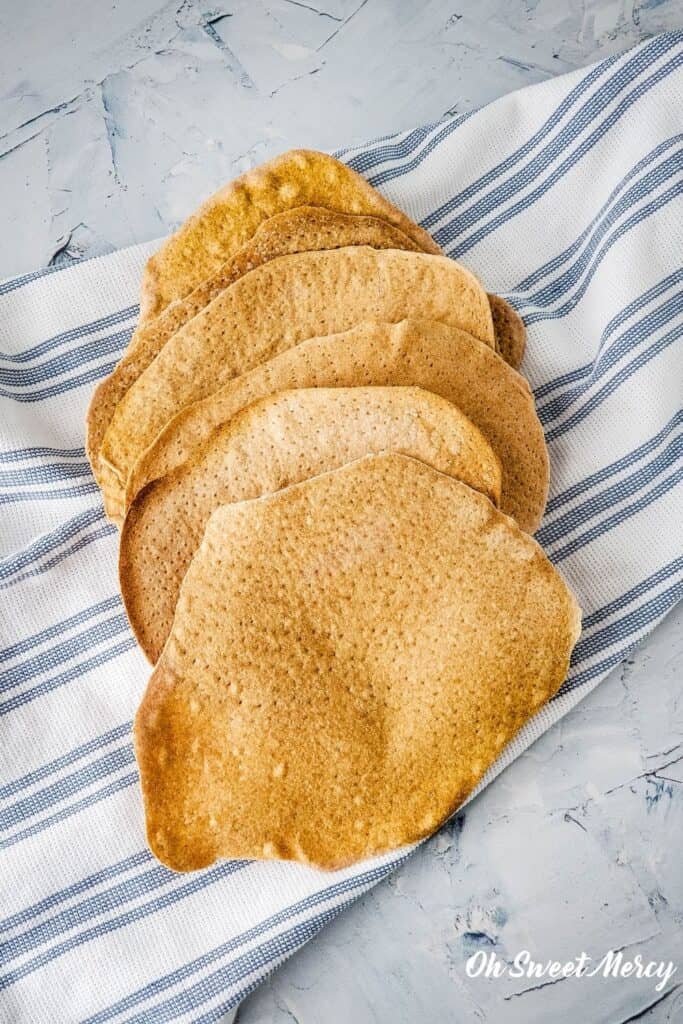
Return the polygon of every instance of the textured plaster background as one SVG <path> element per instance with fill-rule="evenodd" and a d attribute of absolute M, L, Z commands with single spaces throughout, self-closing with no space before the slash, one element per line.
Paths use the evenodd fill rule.
<path fill-rule="evenodd" d="M 162 3 L 158 0 L 0 0 L 0 277 L 104 252 L 169 232 L 207 193 L 247 167 L 290 145 L 338 146 L 466 111 L 510 90 L 577 67 L 664 29 L 683 26 L 681 0 L 427 0 L 227 0 Z M 683 1023 L 683 702 L 681 691 L 682 614 L 679 610 L 592 695 L 543 738 L 389 881 L 373 891 L 287 964 L 239 1009 L 239 1024 L 409 1024 L 473 1021 L 507 1024 L 542 1022 Z M 463 966 L 471 952 L 482 949 L 507 958 L 526 948 L 539 960 L 572 958 L 584 950 L 594 957 L 623 946 L 626 955 L 676 961 L 679 970 L 663 993 L 650 980 L 600 978 L 556 981 L 467 979 Z"/>
<path fill-rule="evenodd" d="M 589 62 L 668 27 L 683 24 L 680 0 L 378 0 L 190 0 L 168 3 L 152 0 L 0 0 L 0 189 L 4 245 L 0 248 L 0 277 L 99 253 L 167 233 L 210 191 L 254 163 L 292 145 L 335 147 L 470 110 L 504 93 Z"/>

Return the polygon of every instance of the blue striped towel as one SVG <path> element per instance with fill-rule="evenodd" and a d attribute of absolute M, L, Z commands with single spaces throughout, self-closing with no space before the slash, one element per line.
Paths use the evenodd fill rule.
<path fill-rule="evenodd" d="M 195 875 L 175 875 L 154 861 L 146 848 L 129 725 L 149 672 L 127 626 L 116 583 L 117 532 L 107 522 L 83 452 L 83 419 L 92 385 L 111 370 L 134 328 L 139 271 L 154 245 L 144 245 L 66 269 L 28 275 L 0 285 L 0 525 L 0 631 L 0 1018 L 14 1022 L 211 1022 L 220 1017 L 344 907 L 404 861 L 406 850 L 329 875 L 282 863 L 223 862 Z M 680 484 L 682 470 L 683 190 L 683 33 L 660 36 L 594 66 L 504 98 L 476 113 L 344 151 L 341 156 L 429 229 L 449 254 L 465 261 L 521 312 L 530 330 L 524 370 L 532 383 L 550 449 L 552 474 L 550 502 L 538 538 L 574 588 L 584 611 L 584 629 L 565 687 L 506 750 L 486 782 L 587 693 L 671 608 L 683 590 Z"/>

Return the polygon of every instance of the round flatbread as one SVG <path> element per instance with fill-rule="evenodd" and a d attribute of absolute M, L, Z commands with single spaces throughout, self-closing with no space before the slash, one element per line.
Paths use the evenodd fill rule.
<path fill-rule="evenodd" d="M 259 500 L 223 506 L 215 511 L 184 581 L 171 634 L 135 718 L 135 750 L 140 769 L 149 846 L 163 863 L 180 872 L 202 868 L 219 858 L 283 858 L 330 870 L 418 840 L 433 832 L 463 802 L 517 731 L 561 686 L 580 627 L 580 612 L 571 593 L 536 543 L 478 492 L 422 463 L 399 455 L 370 457 Z"/>
<path fill-rule="evenodd" d="M 420 247 L 400 229 L 377 217 L 346 214 L 319 207 L 298 207 L 264 220 L 251 238 L 210 277 L 201 281 L 185 298 L 172 301 L 155 319 L 142 321 L 134 333 L 122 358 L 112 373 L 98 385 L 91 400 L 87 417 L 86 451 L 96 479 L 100 479 L 99 450 L 115 409 L 133 383 L 150 364 L 172 335 L 200 312 L 226 288 L 250 271 L 279 256 L 314 250 L 333 249 L 351 245 L 366 245 L 380 249 L 399 249 L 407 251 L 420 251 Z"/>
<path fill-rule="evenodd" d="M 205 442 L 214 430 L 252 402 L 274 392 L 290 388 L 414 385 L 438 394 L 455 404 L 481 431 L 500 460 L 502 471 L 501 510 L 514 517 L 523 530 L 533 534 L 540 523 L 548 494 L 549 466 L 543 431 L 535 411 L 534 400 L 527 381 L 484 344 L 458 330 L 433 321 L 415 320 L 397 324 L 362 323 L 344 333 L 309 339 L 235 379 L 200 402 L 187 407 L 173 418 L 137 463 L 128 483 L 127 505 L 148 482 L 161 477 L 190 458 L 194 449 Z"/>
<path fill-rule="evenodd" d="M 426 316 L 466 331 L 495 348 L 495 339 L 488 297 L 477 279 L 461 266 L 444 257 L 394 250 L 379 251 L 363 245 L 281 256 L 241 277 L 173 336 L 118 404 L 101 446 L 100 460 L 108 475 L 102 484 L 107 512 L 115 515 L 133 465 L 171 418 L 185 406 L 210 394 L 224 383 L 307 338 L 348 329 L 362 320 L 374 319 L 395 322 L 410 316 Z"/>
<path fill-rule="evenodd" d="M 213 433 L 182 466 L 143 490 L 131 507 L 122 530 L 119 561 L 121 591 L 131 626 L 146 656 L 155 663 L 170 631 L 181 582 L 201 539 L 210 514 L 220 505 L 269 493 L 374 452 L 397 451 L 412 455 L 484 492 L 496 504 L 500 498 L 501 465 L 480 432 L 454 405 L 431 393 L 417 388 L 372 387 L 368 388 L 319 388 L 280 392 L 252 404 Z"/>
<path fill-rule="evenodd" d="M 102 477 L 98 451 L 115 409 L 133 383 L 150 364 L 171 336 L 201 311 L 223 291 L 246 273 L 279 256 L 314 250 L 334 249 L 350 245 L 367 245 L 377 249 L 397 249 L 407 251 L 421 251 L 416 242 L 398 228 L 376 217 L 340 213 L 320 207 L 298 207 L 272 217 L 261 224 L 251 239 L 210 277 L 201 281 L 186 298 L 174 300 L 154 319 L 142 322 L 135 331 L 123 356 L 112 373 L 97 386 L 90 403 L 86 423 L 86 452 L 97 481 Z M 512 365 L 517 366 L 524 346 L 525 330 L 521 319 L 501 297 L 489 295 L 497 348 Z"/>

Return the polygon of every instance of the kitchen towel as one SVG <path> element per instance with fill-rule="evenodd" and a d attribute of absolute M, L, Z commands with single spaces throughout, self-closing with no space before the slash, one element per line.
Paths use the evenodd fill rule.
<path fill-rule="evenodd" d="M 153 243 L 59 270 L 41 271 L 0 284 L 0 1020 L 14 1022 L 212 1022 L 352 901 L 402 863 L 407 850 L 328 875 L 284 863 L 223 862 L 193 875 L 175 875 L 156 862 L 146 849 L 130 722 L 150 672 L 127 627 L 116 580 L 117 534 L 108 522 L 83 452 L 83 419 L 93 385 L 111 370 L 135 326 L 139 274 Z M 584 612 L 584 631 L 561 693 L 529 723 L 487 776 L 487 782 L 589 691 L 671 608 L 683 590 L 681 517 L 683 337 L 683 134 L 683 33 L 662 35 L 593 66 L 503 98 L 480 111 L 340 152 L 340 156 L 432 232 L 447 253 L 469 265 L 519 310 L 528 325 L 529 341 L 523 368 L 533 387 L 552 458 L 551 495 L 538 538 L 575 590 Z"/>

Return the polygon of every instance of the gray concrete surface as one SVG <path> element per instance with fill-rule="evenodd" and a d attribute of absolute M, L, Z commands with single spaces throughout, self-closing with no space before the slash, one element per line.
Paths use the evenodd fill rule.
<path fill-rule="evenodd" d="M 431 0 L 417 4 L 408 0 L 175 0 L 50 0 L 0 1 L 0 277 L 93 255 L 169 232 L 207 193 L 243 169 L 292 144 L 332 148 L 469 110 L 513 89 L 584 64 L 669 27 L 683 27 L 680 0 Z M 239 1024 L 411 1024 L 473 1021 L 509 1024 L 540 1022 L 683 1023 L 683 698 L 681 694 L 682 615 L 679 609 L 595 692 L 531 749 L 393 878 L 369 894 L 273 976 L 238 1011 Z M 679 971 L 660 993 L 652 979 L 594 977 L 554 981 L 468 978 L 463 964 L 477 949 L 508 957 L 525 948 L 538 960 L 567 959 L 623 947 L 628 956 L 676 962 Z"/>

